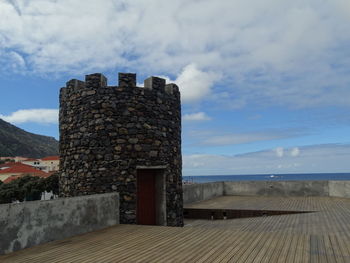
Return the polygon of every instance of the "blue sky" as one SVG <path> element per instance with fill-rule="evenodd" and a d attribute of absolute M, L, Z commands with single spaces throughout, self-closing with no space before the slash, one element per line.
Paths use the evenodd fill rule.
<path fill-rule="evenodd" d="M 290 1 L 280 0 L 234 0 L 230 1 L 190 0 L 183 1 L 145 0 L 123 1 L 113 0 L 91 1 L 68 0 L 54 1 L 0 0 L 0 117 L 30 132 L 58 137 L 57 113 L 59 88 L 72 78 L 84 79 L 85 74 L 101 72 L 107 76 L 110 85 L 117 85 L 117 72 L 137 72 L 138 84 L 151 75 L 161 76 L 180 87 L 182 98 L 183 128 L 183 159 L 184 175 L 326 172 L 349 172 L 350 168 L 350 41 L 350 2 L 346 0 L 321 1 L 317 0 Z"/>

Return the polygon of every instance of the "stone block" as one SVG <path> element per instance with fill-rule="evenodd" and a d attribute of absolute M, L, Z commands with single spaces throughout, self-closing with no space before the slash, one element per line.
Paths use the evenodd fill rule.
<path fill-rule="evenodd" d="M 134 73 L 119 73 L 118 76 L 118 86 L 121 87 L 136 87 L 136 74 Z"/>
<path fill-rule="evenodd" d="M 144 82 L 144 86 L 145 88 L 154 90 L 163 91 L 165 87 L 166 83 L 166 80 L 162 78 L 151 76 L 153 77 L 147 78 Z"/>

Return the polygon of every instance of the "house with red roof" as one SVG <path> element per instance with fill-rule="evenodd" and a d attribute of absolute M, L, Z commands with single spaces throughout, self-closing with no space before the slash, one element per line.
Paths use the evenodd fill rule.
<path fill-rule="evenodd" d="M 59 170 L 59 156 L 48 156 L 46 157 L 38 159 L 30 158 L 29 158 L 20 161 L 21 163 L 32 166 L 38 169 L 46 172 L 57 171 Z"/>
<path fill-rule="evenodd" d="M 6 162 L 8 163 L 0 164 L 0 170 L 1 170 L 12 167 L 13 166 L 19 163 L 13 162 Z"/>
<path fill-rule="evenodd" d="M 15 157 L 14 158 L 15 162 L 20 162 L 29 158 L 25 157 L 17 156 Z"/>
<path fill-rule="evenodd" d="M 41 163 L 45 167 L 44 171 L 49 172 L 54 171 L 58 171 L 59 169 L 59 156 L 49 156 L 40 159 Z"/>
<path fill-rule="evenodd" d="M 12 176 L 26 174 L 32 174 L 36 176 L 40 176 L 47 175 L 47 173 L 51 173 L 59 170 L 59 156 L 49 156 L 38 159 L 19 157 L 12 157 L 16 162 L 8 162 L 0 165 L 0 180 L 3 181 Z"/>
<path fill-rule="evenodd" d="M 21 177 L 20 175 L 17 175 L 9 177 L 2 182 L 4 183 L 9 183 Z"/>
<path fill-rule="evenodd" d="M 26 175 L 36 176 L 43 177 L 47 177 L 51 175 L 51 174 L 37 169 L 29 165 L 24 164 L 20 163 L 7 163 L 9 164 L 5 164 L 1 165 L 0 170 L 0 180 L 4 182 L 5 180 L 10 181 L 12 181 L 12 179 L 7 180 L 8 178 L 15 177 L 19 178 L 18 177 Z"/>
<path fill-rule="evenodd" d="M 41 170 L 45 170 L 47 168 L 42 164 L 40 159 L 28 158 L 24 159 L 26 160 L 22 160 L 18 162 L 28 165 L 29 165 L 36 168 L 37 169 Z"/>

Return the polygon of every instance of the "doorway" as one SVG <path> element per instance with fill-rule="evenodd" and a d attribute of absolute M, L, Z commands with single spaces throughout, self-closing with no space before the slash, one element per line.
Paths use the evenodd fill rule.
<path fill-rule="evenodd" d="M 165 186 L 164 173 L 162 169 L 137 169 L 137 209 L 136 213 L 137 215 L 137 224 L 146 225 L 166 225 L 166 207 L 165 190 Z"/>

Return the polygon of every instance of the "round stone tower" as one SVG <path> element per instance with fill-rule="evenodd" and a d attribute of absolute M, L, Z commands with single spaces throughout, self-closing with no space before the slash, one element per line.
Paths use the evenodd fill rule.
<path fill-rule="evenodd" d="M 165 80 L 157 77 L 151 77 L 145 80 L 144 87 L 136 87 L 136 74 L 126 73 L 119 73 L 119 86 L 107 86 L 107 80 L 101 73 L 86 75 L 85 82 L 73 79 L 68 82 L 65 88 L 61 88 L 60 97 L 60 196 L 75 196 L 118 191 L 120 196 L 120 223 L 152 224 L 174 226 L 183 226 L 181 135 L 181 109 L 179 88 L 174 84 L 165 84 Z"/>

